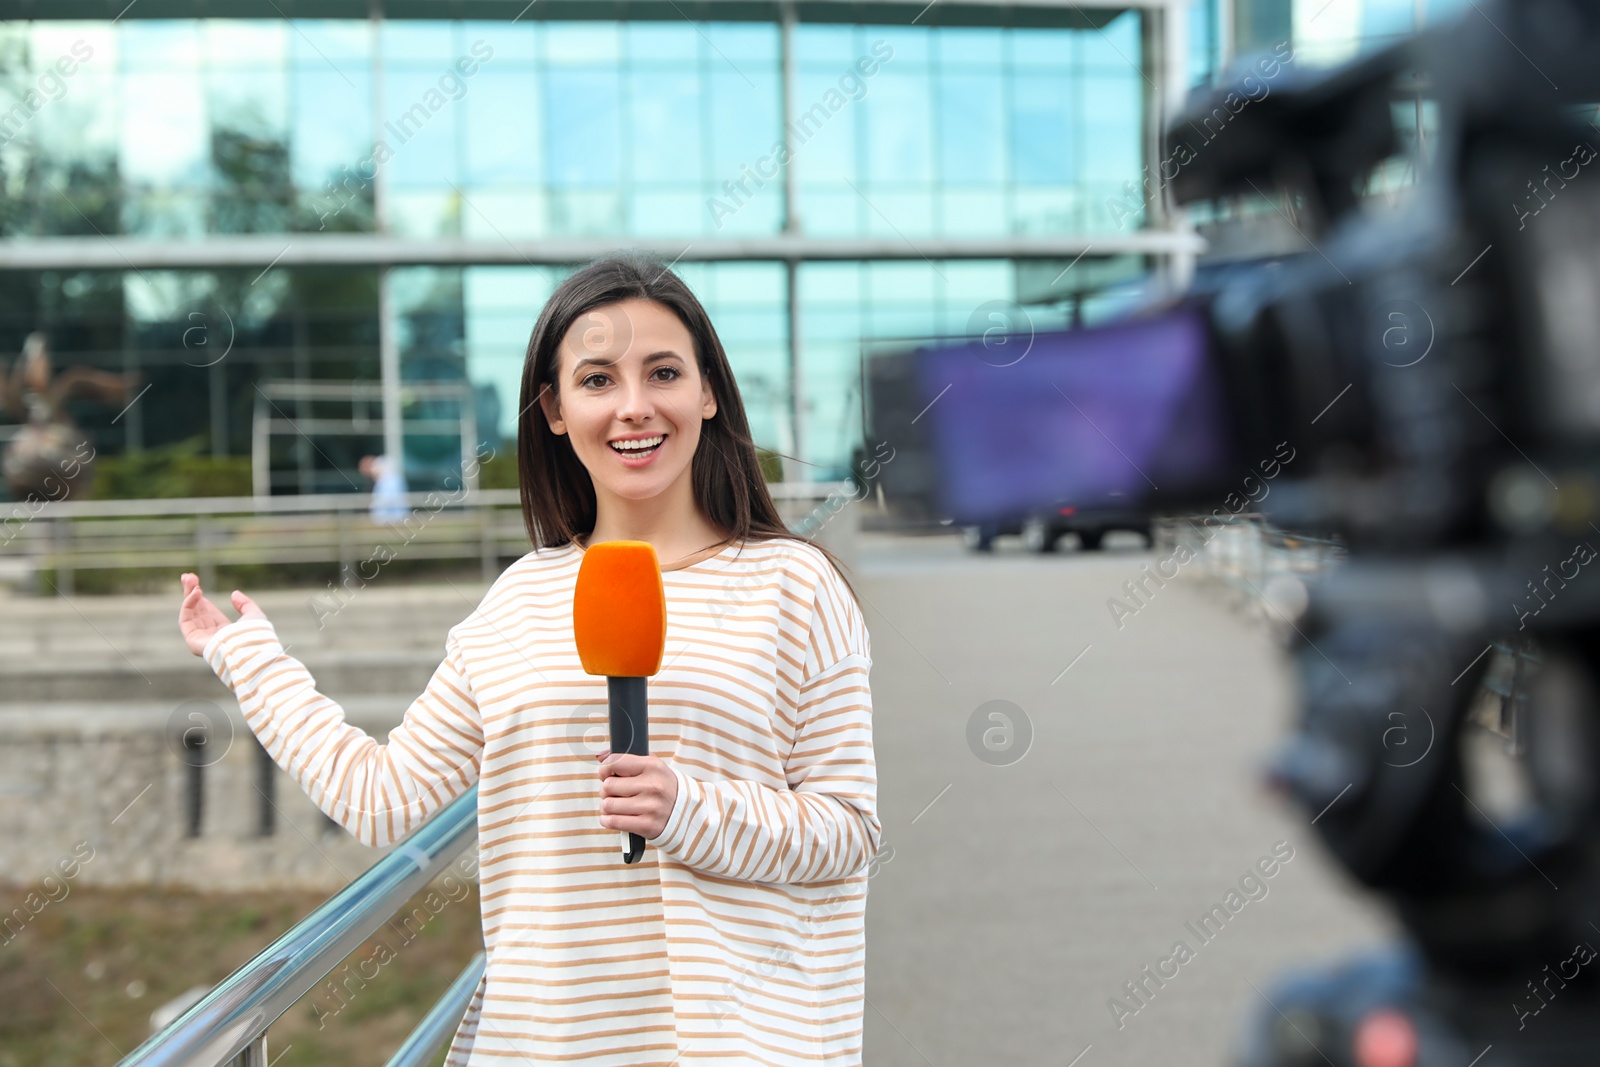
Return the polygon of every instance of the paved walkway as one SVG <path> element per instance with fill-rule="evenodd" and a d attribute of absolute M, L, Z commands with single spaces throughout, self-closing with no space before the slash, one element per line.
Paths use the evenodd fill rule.
<path fill-rule="evenodd" d="M 1270 633 L 1231 609 L 1207 585 L 1183 578 L 1167 583 L 1117 629 L 1106 602 L 1153 557 L 1138 550 L 1037 558 L 1005 543 L 992 559 L 964 554 L 954 538 L 891 539 L 864 534 L 857 572 L 874 648 L 875 733 L 886 860 L 870 885 L 866 1064 L 875 1067 L 1035 1064 L 1087 1067 L 1225 1064 L 1243 1018 L 1278 968 L 1369 944 L 1390 928 L 1387 919 L 1324 860 L 1313 830 L 1259 786 L 1258 768 L 1281 737 L 1291 711 L 1291 677 Z M 1189 930 L 1280 843 L 1293 857 L 1234 897 L 1240 909 L 1207 944 Z M 1004 720 L 983 718 L 969 746 L 969 720 L 979 707 L 997 699 L 1017 706 L 1009 751 Z M 1181 939 L 1193 955 L 1166 964 L 1164 985 L 1149 978 Z M 999 766 L 1018 752 L 1025 722 L 1032 740 L 1021 759 Z M 1137 979 L 1148 992 L 1142 1005 L 1123 986 Z"/>

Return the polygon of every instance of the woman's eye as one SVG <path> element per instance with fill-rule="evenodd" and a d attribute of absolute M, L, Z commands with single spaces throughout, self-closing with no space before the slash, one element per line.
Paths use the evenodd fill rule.
<path fill-rule="evenodd" d="M 680 376 L 680 372 L 675 368 L 662 366 L 662 367 L 658 368 L 658 373 L 661 371 L 665 371 L 669 372 L 674 378 L 666 380 L 672 380 Z"/>

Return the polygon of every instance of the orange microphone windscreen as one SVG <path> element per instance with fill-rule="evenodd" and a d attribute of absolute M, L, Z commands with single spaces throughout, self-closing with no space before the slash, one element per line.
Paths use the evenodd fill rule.
<path fill-rule="evenodd" d="M 620 540 L 594 544 L 585 550 L 576 581 L 573 605 L 573 623 L 577 649 L 585 673 L 611 677 L 649 677 L 660 669 L 664 652 L 666 624 L 666 607 L 659 561 L 652 543 L 642 541 Z"/>

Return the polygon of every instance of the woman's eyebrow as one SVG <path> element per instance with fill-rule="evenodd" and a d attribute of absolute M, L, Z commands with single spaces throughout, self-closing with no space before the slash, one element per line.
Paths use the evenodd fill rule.
<path fill-rule="evenodd" d="M 616 363 L 616 359 L 603 359 L 596 357 L 586 357 L 578 362 L 573 369 L 575 375 L 581 371 L 587 366 L 592 365 L 609 367 Z M 673 350 L 662 350 L 647 355 L 642 361 L 645 365 L 664 359 L 673 359 L 682 362 L 682 357 Z"/>

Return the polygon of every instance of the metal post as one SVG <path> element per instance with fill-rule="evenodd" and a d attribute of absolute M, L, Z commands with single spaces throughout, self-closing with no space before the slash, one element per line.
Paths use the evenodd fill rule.
<path fill-rule="evenodd" d="M 316 491 L 316 481 L 312 455 L 311 440 L 307 434 L 301 432 L 296 434 L 293 443 L 299 495 L 308 495 Z M 293 368 L 292 380 L 298 383 L 308 381 L 311 376 L 311 359 L 308 345 L 306 316 L 302 309 L 297 309 L 294 331 Z M 296 427 L 310 417 L 310 403 L 303 392 L 296 391 L 292 394 L 295 402 L 293 419 L 288 420 Z"/>
<path fill-rule="evenodd" d="M 243 1049 L 229 1062 L 228 1067 L 268 1067 L 266 1034 L 262 1034 Z"/>
<path fill-rule="evenodd" d="M 254 744 L 257 776 L 257 788 L 261 802 L 258 810 L 257 833 L 259 837 L 269 837 L 274 835 L 276 826 L 276 810 L 274 799 L 276 789 L 275 762 L 268 751 L 257 739 Z"/>
<path fill-rule="evenodd" d="M 793 40 L 796 18 L 792 3 L 784 0 L 781 9 L 780 42 L 781 80 L 780 113 L 782 121 L 782 142 L 788 161 L 783 168 L 784 234 L 799 234 L 801 227 L 798 212 L 796 175 L 792 123 L 794 119 L 794 109 L 796 94 L 796 72 Z"/>
<path fill-rule="evenodd" d="M 475 498 L 479 490 L 479 465 L 477 458 L 478 433 L 475 404 L 476 398 L 469 380 L 463 384 L 463 394 L 461 399 L 462 471 L 463 499 L 468 500 Z"/>
<path fill-rule="evenodd" d="M 1165 125 L 1182 109 L 1187 89 L 1187 12 L 1183 0 L 1169 0 L 1162 7 L 1146 9 L 1143 19 L 1143 63 L 1147 69 L 1144 143 L 1148 177 L 1146 204 L 1147 228 L 1163 230 L 1179 236 L 1193 233 L 1187 210 L 1181 207 L 1168 208 L 1166 190 L 1160 177 Z M 1168 292 L 1175 293 L 1187 288 L 1194 273 L 1195 255 L 1189 251 L 1172 251 L 1164 265 Z"/>
<path fill-rule="evenodd" d="M 59 594 L 65 596 L 74 593 L 74 574 L 70 557 L 71 545 L 71 525 L 69 519 L 55 519 L 52 524 L 52 531 L 54 539 L 54 553 L 56 568 L 56 587 Z"/>
<path fill-rule="evenodd" d="M 258 391 L 254 405 L 252 421 L 252 445 L 251 449 L 252 461 L 252 493 L 260 502 L 271 494 L 270 468 L 270 444 L 266 413 L 263 408 L 263 398 Z"/>
<path fill-rule="evenodd" d="M 788 162 L 783 168 L 784 234 L 799 235 L 801 228 L 798 207 L 796 162 L 794 156 L 793 129 L 797 74 L 794 53 L 794 34 L 796 18 L 792 3 L 784 2 L 781 9 L 780 38 L 782 140 Z M 785 281 L 788 323 L 789 371 L 789 440 L 780 443 L 780 450 L 802 462 L 805 448 L 803 363 L 798 286 L 799 263 L 792 258 L 786 261 Z M 784 483 L 800 480 L 797 464 L 786 457 L 780 456 L 781 478 Z"/>
<path fill-rule="evenodd" d="M 1235 48 L 1235 0 L 1217 0 L 1216 13 L 1217 21 L 1216 28 L 1218 47 L 1215 59 L 1219 70 L 1225 70 L 1233 59 Z"/>
<path fill-rule="evenodd" d="M 355 565 L 349 527 L 349 515 L 345 510 L 341 509 L 334 512 L 339 558 L 339 584 L 343 586 L 354 577 Z"/>
<path fill-rule="evenodd" d="M 803 376 L 803 346 L 801 322 L 801 307 L 798 290 L 798 275 L 800 264 L 793 259 L 785 263 L 787 310 L 789 327 L 790 433 L 790 453 L 799 463 L 804 463 L 804 450 L 806 442 L 805 392 Z M 786 483 L 798 480 L 789 459 L 783 460 L 783 479 Z"/>
<path fill-rule="evenodd" d="M 1415 132 L 1417 148 L 1417 156 L 1414 166 L 1418 172 L 1426 161 L 1423 103 L 1424 104 L 1420 78 L 1417 93 L 1414 100 L 1415 118 Z M 1425 0 L 1414 0 L 1413 9 L 1414 32 L 1420 33 L 1426 20 L 1425 7 Z M 1419 175 L 1417 182 L 1421 180 Z"/>
<path fill-rule="evenodd" d="M 403 435 L 401 407 L 400 360 L 394 310 L 390 267 L 379 267 L 379 347 L 385 453 L 404 478 Z M 372 0 L 370 10 L 373 56 L 373 130 L 382 129 L 384 122 L 384 65 L 381 45 L 382 5 L 378 0 Z M 377 166 L 373 180 L 374 216 L 376 233 L 388 234 L 387 180 L 384 169 Z"/>
<path fill-rule="evenodd" d="M 385 122 L 384 67 L 382 45 L 383 5 L 382 0 L 369 0 L 369 27 L 371 35 L 373 92 L 372 128 L 375 133 L 383 129 Z M 378 234 L 388 233 L 387 184 L 383 168 L 375 165 L 375 172 L 373 176 L 374 228 Z"/>
<path fill-rule="evenodd" d="M 135 402 L 130 404 L 126 412 L 125 435 L 125 452 L 132 454 L 141 453 L 144 448 L 143 408 Z M 140 369 L 139 353 L 134 341 L 134 326 L 131 313 L 125 310 L 123 318 L 123 338 L 122 361 L 124 374 L 137 374 Z"/>
<path fill-rule="evenodd" d="M 227 399 L 225 373 L 221 360 L 210 365 L 208 385 L 210 407 L 211 441 L 211 455 L 215 458 L 227 457 L 228 452 Z"/>
<path fill-rule="evenodd" d="M 214 560 L 210 551 L 212 528 L 211 520 L 207 516 L 197 515 L 195 525 L 195 552 L 197 560 L 197 566 L 202 586 L 206 588 L 216 588 L 216 574 Z"/>
<path fill-rule="evenodd" d="M 391 269 L 384 266 L 379 272 L 379 340 L 384 438 L 384 452 L 404 477 L 403 434 L 401 405 L 400 360 L 398 348 L 397 324 L 394 320 Z"/>
<path fill-rule="evenodd" d="M 481 574 L 484 582 L 492 582 L 496 576 L 496 570 L 498 562 L 498 548 L 494 525 L 495 517 L 493 506 L 479 505 L 478 512 L 481 518 L 480 544 L 481 562 Z"/>

